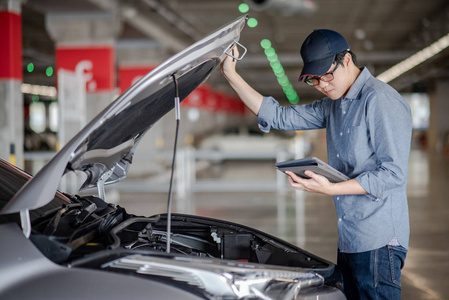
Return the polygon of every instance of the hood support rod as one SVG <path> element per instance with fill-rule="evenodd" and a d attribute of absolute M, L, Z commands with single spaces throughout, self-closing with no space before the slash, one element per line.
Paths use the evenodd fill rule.
<path fill-rule="evenodd" d="M 174 172 L 176 155 L 177 144 L 179 127 L 180 119 L 180 104 L 178 84 L 177 78 L 176 74 L 172 74 L 174 84 L 175 88 L 175 98 L 174 96 L 175 108 L 176 130 L 173 155 L 171 173 L 169 189 L 169 197 L 167 207 L 167 223 L 166 246 L 166 252 L 170 254 L 171 234 L 171 213 L 172 193 L 172 189 Z"/>

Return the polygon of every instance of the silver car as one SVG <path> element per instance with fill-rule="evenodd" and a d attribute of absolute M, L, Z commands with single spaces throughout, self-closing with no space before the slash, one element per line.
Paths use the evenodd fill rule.
<path fill-rule="evenodd" d="M 132 86 L 96 117 L 67 144 L 33 177 L 0 159 L 0 299 L 235 299 L 345 299 L 341 289 L 340 275 L 334 264 L 275 237 L 245 226 L 225 221 L 191 215 L 165 213 L 148 217 L 129 214 L 125 208 L 107 202 L 103 186 L 120 181 L 126 177 L 139 141 L 155 122 L 174 108 L 179 109 L 178 102 L 185 98 L 215 70 L 238 41 L 246 20 L 245 15 L 219 29 L 163 63 Z M 85 173 L 87 178 L 81 189 L 97 187 L 99 196 L 81 196 L 61 193 L 57 191 L 61 176 L 74 171 Z"/>

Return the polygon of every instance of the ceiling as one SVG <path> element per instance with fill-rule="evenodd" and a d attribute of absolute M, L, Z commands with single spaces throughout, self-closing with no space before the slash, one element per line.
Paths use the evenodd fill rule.
<path fill-rule="evenodd" d="M 238 71 L 252 86 L 264 95 L 272 95 L 282 102 L 287 100 L 279 85 L 260 44 L 261 39 L 269 39 L 279 58 L 291 83 L 296 90 L 301 100 L 307 101 L 319 97 L 316 90 L 296 81 L 302 66 L 299 49 L 303 41 L 314 28 L 326 28 L 336 30 L 345 36 L 358 58 L 359 66 L 367 66 L 375 76 L 434 42 L 449 32 L 449 1 L 444 0 L 259 0 L 245 1 L 250 5 L 249 16 L 258 19 L 258 25 L 253 28 L 247 27 L 243 30 L 240 42 L 249 50 L 244 59 L 238 63 Z M 72 0 L 59 1 L 45 0 L 28 0 L 22 5 L 24 66 L 32 60 L 38 70 L 54 63 L 54 43 L 45 30 L 45 14 L 62 12 L 83 13 L 107 11 L 115 13 L 121 21 L 122 26 L 117 41 L 133 39 L 158 41 L 168 55 L 173 54 L 241 15 L 237 7 L 244 1 L 224 0 Z M 389 83 L 402 92 L 433 90 L 436 79 L 449 77 L 449 49 L 445 49 L 437 55 Z M 24 73 L 24 82 L 39 84 L 54 85 L 54 79 Z M 216 89 L 230 89 L 218 71 L 209 79 Z M 278 5 L 302 5 L 306 8 L 295 12 L 295 7 L 274 9 Z"/>

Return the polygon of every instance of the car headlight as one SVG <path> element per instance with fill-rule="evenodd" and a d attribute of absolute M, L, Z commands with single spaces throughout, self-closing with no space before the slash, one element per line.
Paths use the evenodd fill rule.
<path fill-rule="evenodd" d="M 200 259 L 188 257 L 172 257 L 168 258 L 142 255 L 134 255 L 118 259 L 104 265 L 103 268 L 107 268 L 133 270 L 138 274 L 167 278 L 179 282 L 201 289 L 214 298 L 247 298 L 256 297 L 262 299 L 295 299 L 299 292 L 305 289 L 320 287 L 325 283 L 323 277 L 311 271 L 295 271 L 290 268 L 267 265 L 212 259 Z"/>

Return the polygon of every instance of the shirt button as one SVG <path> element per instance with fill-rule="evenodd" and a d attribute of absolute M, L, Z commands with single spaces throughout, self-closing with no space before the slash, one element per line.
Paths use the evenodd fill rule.
<path fill-rule="evenodd" d="M 344 135 L 342 134 L 344 133 L 340 132 L 340 136 Z"/>
<path fill-rule="evenodd" d="M 346 111 L 343 111 L 343 114 L 346 114 Z"/>
<path fill-rule="evenodd" d="M 338 197 L 335 199 L 340 200 L 340 198 Z"/>
<path fill-rule="evenodd" d="M 337 220 L 340 222 L 343 220 L 340 218 Z"/>
<path fill-rule="evenodd" d="M 338 159 L 340 156 L 338 153 L 337 155 Z"/>

